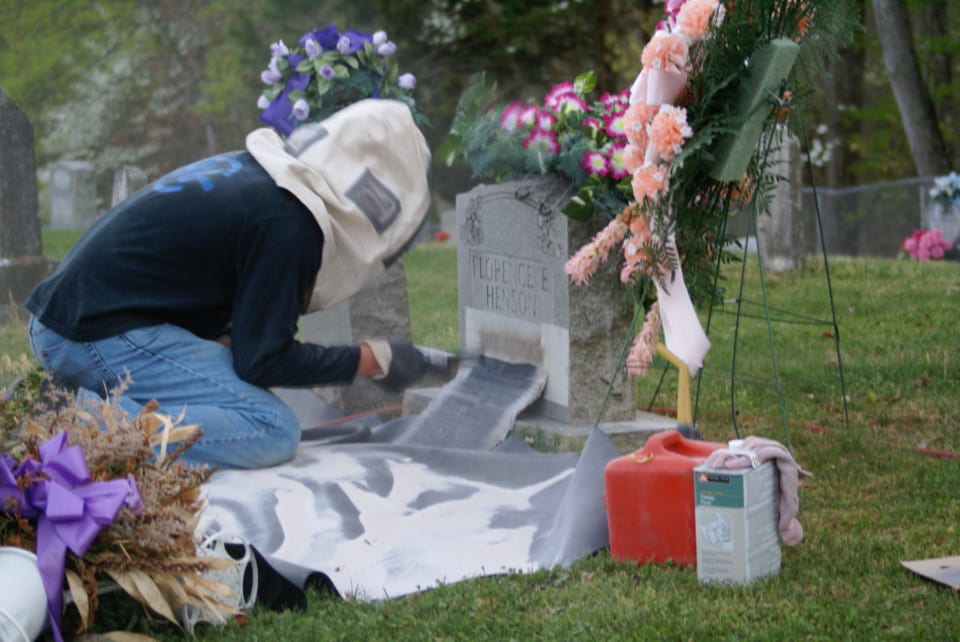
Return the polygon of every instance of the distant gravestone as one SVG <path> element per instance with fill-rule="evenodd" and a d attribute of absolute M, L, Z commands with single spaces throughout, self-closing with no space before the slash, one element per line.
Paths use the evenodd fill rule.
<path fill-rule="evenodd" d="M 143 187 L 149 183 L 147 175 L 141 168 L 131 165 L 124 165 L 114 174 L 114 179 L 111 200 L 111 207 L 115 206 L 129 197 Z"/>
<path fill-rule="evenodd" d="M 440 219 L 440 230 L 445 232 L 450 235 L 451 238 L 455 237 L 457 221 L 456 209 L 449 209 L 441 212 Z"/>
<path fill-rule="evenodd" d="M 50 227 L 54 229 L 82 229 L 88 227 L 95 219 L 98 211 L 94 170 L 93 164 L 87 161 L 75 161 L 67 160 L 51 163 L 49 188 L 50 200 Z"/>
<path fill-rule="evenodd" d="M 790 135 L 784 127 L 777 132 L 780 139 L 771 155 L 771 171 L 785 179 L 777 183 L 773 190 L 769 216 L 761 215 L 757 221 L 758 246 L 764 266 L 773 273 L 787 273 L 803 269 L 806 250 L 803 221 L 802 178 L 799 141 Z"/>
<path fill-rule="evenodd" d="M 22 312 L 21 305 L 35 285 L 52 272 L 55 264 L 42 256 L 35 161 L 33 129 L 29 119 L 9 95 L 0 88 L 0 322 L 5 323 Z"/>
<path fill-rule="evenodd" d="M 536 411 L 544 418 L 567 423 L 593 423 L 613 380 L 611 392 L 602 419 L 606 421 L 632 421 L 637 417 L 632 380 L 615 367 L 629 333 L 633 310 L 622 289 L 615 259 L 600 269 L 588 286 L 572 286 L 563 268 L 568 258 L 595 234 L 599 226 L 570 220 L 561 211 L 571 195 L 568 185 L 549 176 L 533 180 L 481 186 L 457 197 L 458 281 L 460 344 L 464 356 L 482 352 L 494 357 L 507 352 L 521 360 L 539 347 L 548 383 Z"/>

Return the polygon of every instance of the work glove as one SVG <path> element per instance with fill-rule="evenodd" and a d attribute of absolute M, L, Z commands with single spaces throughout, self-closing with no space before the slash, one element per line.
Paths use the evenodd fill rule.
<path fill-rule="evenodd" d="M 402 339 L 395 339 L 390 341 L 380 340 L 366 341 L 378 364 L 383 375 L 373 377 L 373 381 L 388 392 L 395 393 L 401 392 L 416 383 L 424 374 L 428 365 L 427 360 L 422 352 L 410 342 Z"/>

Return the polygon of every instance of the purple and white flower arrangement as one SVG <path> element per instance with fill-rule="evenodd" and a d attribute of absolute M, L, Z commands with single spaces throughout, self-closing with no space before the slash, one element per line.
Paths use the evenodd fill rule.
<path fill-rule="evenodd" d="M 395 57 L 397 47 L 382 29 L 371 34 L 348 29 L 341 32 L 333 23 L 326 28 L 311 30 L 303 35 L 296 46 L 288 46 L 281 39 L 270 45 L 271 58 L 259 77 L 266 87 L 258 98 L 257 106 L 261 111 L 259 119 L 287 137 L 301 122 L 321 120 L 342 108 L 365 98 L 388 98 L 400 100 L 408 104 L 417 120 L 422 122 L 423 118 L 416 109 L 412 93 L 418 81 L 412 73 L 399 73 Z"/>

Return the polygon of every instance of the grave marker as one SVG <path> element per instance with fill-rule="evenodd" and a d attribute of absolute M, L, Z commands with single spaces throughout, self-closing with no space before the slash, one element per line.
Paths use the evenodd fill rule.
<path fill-rule="evenodd" d="M 602 419 L 606 421 L 632 421 L 637 417 L 632 382 L 622 370 L 615 374 L 616 364 L 628 336 L 633 310 L 617 278 L 619 267 L 614 259 L 600 269 L 588 286 L 572 286 L 563 269 L 568 258 L 595 234 L 601 223 L 588 224 L 570 220 L 560 211 L 572 194 L 567 184 L 551 177 L 481 186 L 457 197 L 458 283 L 460 346 L 466 356 L 490 347 L 491 336 L 498 347 L 541 345 L 547 379 L 546 388 L 534 411 L 548 420 L 593 424 L 612 379 L 614 383 Z"/>
<path fill-rule="evenodd" d="M 801 184 L 802 176 L 799 141 L 790 135 L 782 126 L 777 132 L 779 140 L 775 150 L 771 152 L 771 172 L 786 179 L 777 183 L 772 192 L 769 216 L 760 214 L 757 221 L 758 248 L 765 267 L 775 273 L 786 273 L 802 270 L 806 253 L 804 234 Z"/>
<path fill-rule="evenodd" d="M 36 284 L 51 274 L 56 264 L 42 256 L 35 161 L 33 128 L 28 117 L 9 95 L 0 88 L 0 323 L 5 323 L 14 317 L 25 319 L 22 303 Z"/>
<path fill-rule="evenodd" d="M 50 167 L 50 227 L 54 229 L 82 229 L 88 227 L 97 216 L 97 199 L 93 164 L 87 161 L 77 161 L 65 160 L 52 163 Z"/>
<path fill-rule="evenodd" d="M 140 168 L 136 166 L 124 164 L 115 174 L 114 177 L 111 200 L 111 207 L 115 206 L 129 197 L 143 187 L 148 184 L 149 180 L 146 173 Z"/>

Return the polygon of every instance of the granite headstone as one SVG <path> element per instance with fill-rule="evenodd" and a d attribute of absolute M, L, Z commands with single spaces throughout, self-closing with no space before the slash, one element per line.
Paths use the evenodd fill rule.
<path fill-rule="evenodd" d="M 111 198 L 111 207 L 116 205 L 125 200 L 147 184 L 149 181 L 146 173 L 140 168 L 134 165 L 130 165 L 124 164 L 115 172 Z"/>
<path fill-rule="evenodd" d="M 49 189 L 50 199 L 50 227 L 54 229 L 84 229 L 94 221 L 98 212 L 94 169 L 94 165 L 87 161 L 62 160 L 51 164 Z"/>
<path fill-rule="evenodd" d="M 462 354 L 469 356 L 480 352 L 494 356 L 508 351 L 521 356 L 539 348 L 547 380 L 543 396 L 535 407 L 541 417 L 559 422 L 593 423 L 609 390 L 602 421 L 633 421 L 637 416 L 631 379 L 615 368 L 631 328 L 632 308 L 619 282 L 616 260 L 602 267 L 587 286 L 571 285 L 563 267 L 570 256 L 592 237 L 604 222 L 580 222 L 567 218 L 561 211 L 573 193 L 567 184 L 551 176 L 478 187 L 457 197 L 459 333 Z"/>
<path fill-rule="evenodd" d="M 804 233 L 801 183 L 802 177 L 799 141 L 781 127 L 774 133 L 779 139 L 771 154 L 771 171 L 782 178 L 773 189 L 769 216 L 760 216 L 757 221 L 758 246 L 764 266 L 774 273 L 788 273 L 803 269 L 806 251 Z"/>
<path fill-rule="evenodd" d="M 38 196 L 35 164 L 33 127 L 28 117 L 9 95 L 0 88 L 0 322 L 4 323 L 24 312 L 21 305 L 35 285 L 51 273 L 56 264 L 42 256 L 40 225 L 38 214 Z"/>

